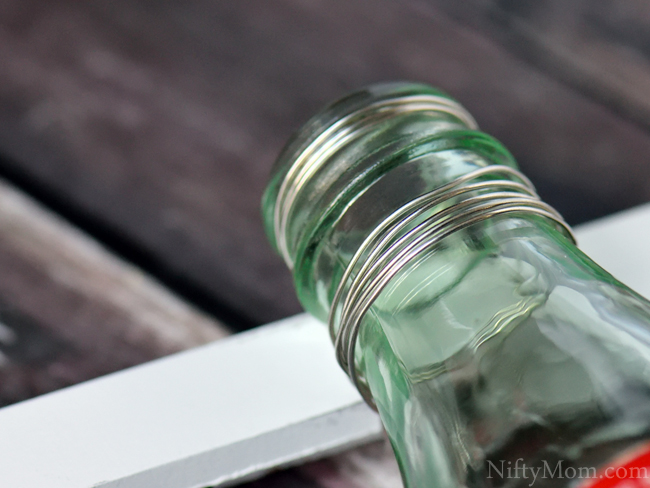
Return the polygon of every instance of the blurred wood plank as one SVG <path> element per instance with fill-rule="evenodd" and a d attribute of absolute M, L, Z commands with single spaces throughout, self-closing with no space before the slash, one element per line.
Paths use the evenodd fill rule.
<path fill-rule="evenodd" d="M 0 310 L 0 406 L 34 396 L 225 336 L 228 332 L 219 324 L 196 312 L 133 267 L 108 254 L 100 245 L 0 180 L 0 298 L 12 307 Z M 249 486 L 329 487 L 334 480 L 340 484 L 358 478 L 359 473 L 348 473 L 349 468 L 367 457 L 363 467 L 376 457 L 376 448 L 367 448 L 325 461 L 307 464 L 302 475 L 297 471 L 284 471 L 255 482 Z M 392 466 L 390 451 L 383 450 L 382 466 Z"/>
<path fill-rule="evenodd" d="M 435 9 L 440 8 L 461 22 L 499 42 L 505 49 L 532 65 L 612 110 L 650 132 L 650 5 L 642 0 L 603 0 L 596 2 L 585 0 L 544 0 L 540 1 L 476 0 L 461 2 L 450 0 L 414 0 L 413 3 L 425 9 L 429 4 Z"/>
<path fill-rule="evenodd" d="M 0 179 L 0 302 L 12 305 L 0 308 L 0 406 L 22 400 L 225 336 L 229 333 L 224 327 L 194 310 L 135 268 L 109 254 L 102 246 Z M 384 471 L 394 464 L 389 448 L 373 445 L 328 460 L 308 464 L 304 469 L 283 471 L 247 485 L 253 487 L 311 487 L 350 486 L 363 470 L 349 468 L 358 464 L 365 468 L 378 460 L 377 452 L 382 451 L 381 465 Z"/>
<path fill-rule="evenodd" d="M 398 466 L 390 444 L 387 439 L 332 457 L 332 458 L 307 464 L 299 468 L 300 474 L 316 483 L 323 488 L 400 488 L 402 484 Z"/>
<path fill-rule="evenodd" d="M 135 268 L 110 255 L 98 244 L 4 182 L 0 181 L 0 328 L 0 406 L 24 399 L 216 339 L 226 334 L 223 326 L 194 310 Z"/>
<path fill-rule="evenodd" d="M 650 138 L 643 130 L 509 54 L 505 48 L 452 21 L 436 7 L 428 8 L 425 15 L 410 3 L 283 0 L 271 3 L 252 0 L 236 2 L 95 0 L 87 2 L 32 0 L 6 0 L 0 7 L 0 151 L 11 158 L 0 165 L 0 171 L 41 187 L 115 230 L 115 234 L 146 252 L 154 264 L 146 269 L 156 276 L 178 276 L 240 316 L 261 323 L 299 311 L 288 272 L 266 243 L 259 217 L 259 200 L 273 159 L 290 133 L 322 104 L 351 89 L 370 82 L 397 78 L 416 79 L 438 85 L 460 99 L 487 130 L 508 145 L 545 197 L 575 223 L 650 199 L 646 159 L 650 149 Z"/>

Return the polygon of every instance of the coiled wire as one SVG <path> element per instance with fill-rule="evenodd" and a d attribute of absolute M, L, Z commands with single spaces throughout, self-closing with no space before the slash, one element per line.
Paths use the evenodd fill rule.
<path fill-rule="evenodd" d="M 481 168 L 464 175 L 441 187 L 420 196 L 399 208 L 381 222 L 365 239 L 352 258 L 345 270 L 333 299 L 328 320 L 330 333 L 335 347 L 337 360 L 369 405 L 375 408 L 371 393 L 367 385 L 358 378 L 355 362 L 355 350 L 361 323 L 366 313 L 391 280 L 411 261 L 453 233 L 495 216 L 511 213 L 524 213 L 542 216 L 551 220 L 575 242 L 570 227 L 552 207 L 540 200 L 530 180 L 517 170 L 506 166 L 496 165 Z M 427 216 L 435 207 L 449 205 Z"/>
<path fill-rule="evenodd" d="M 279 190 L 274 211 L 274 233 L 276 237 L 278 249 L 288 267 L 292 270 L 294 265 L 287 241 L 287 227 L 297 197 L 310 179 L 328 160 L 333 153 L 364 133 L 368 133 L 382 121 L 401 113 L 428 112 L 438 112 L 454 116 L 470 129 L 478 129 L 477 124 L 470 114 L 458 103 L 445 97 L 431 94 L 420 94 L 381 100 L 370 104 L 343 117 L 324 130 L 296 157 L 284 179 Z"/>
<path fill-rule="evenodd" d="M 506 166 L 494 165 L 481 168 L 464 175 L 441 187 L 418 197 L 399 208 L 385 219 L 367 236 L 346 267 L 335 294 L 328 318 L 330 332 L 336 351 L 337 360 L 369 405 L 375 408 L 370 390 L 357 374 L 355 362 L 355 350 L 360 327 L 366 313 L 391 280 L 410 262 L 451 234 L 492 217 L 509 213 L 524 213 L 542 216 L 552 220 L 575 242 L 571 229 L 554 209 L 539 199 L 531 182 L 521 172 Z M 296 201 L 308 182 L 336 151 L 361 135 L 371 131 L 384 120 L 405 112 L 432 111 L 453 115 L 469 129 L 478 129 L 477 124 L 469 113 L 454 100 L 432 94 L 417 94 L 379 100 L 342 117 L 324 130 L 297 155 L 282 182 L 278 192 L 274 213 L 274 232 L 278 249 L 290 269 L 294 267 L 287 239 L 287 229 Z M 444 208 L 434 212 L 439 205 Z"/>

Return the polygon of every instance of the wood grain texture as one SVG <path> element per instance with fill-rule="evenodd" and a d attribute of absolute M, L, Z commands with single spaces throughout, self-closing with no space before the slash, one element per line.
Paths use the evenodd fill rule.
<path fill-rule="evenodd" d="M 0 179 L 0 300 L 12 307 L 0 307 L 0 406 L 34 396 L 226 336 L 230 332 L 221 325 L 194 310 L 137 269 L 106 252 L 102 246 Z M 279 472 L 252 483 L 249 487 L 357 487 L 359 480 L 367 479 L 365 486 L 382 488 L 386 485 L 376 481 L 376 474 L 389 471 L 395 462 L 386 443 L 381 443 L 326 460 L 307 464 L 304 468 Z"/>
<path fill-rule="evenodd" d="M 305 477 L 314 481 L 319 487 L 326 488 L 400 488 L 402 484 L 398 466 L 390 444 L 387 439 L 335 456 L 329 459 L 307 464 L 299 468 L 300 473 Z"/>
<path fill-rule="evenodd" d="M 645 130 L 650 132 L 650 63 L 648 48 L 650 20 L 650 9 L 647 2 L 639 0 L 605 1 L 573 0 L 514 1 L 510 0 L 470 0 L 466 2 L 456 2 L 452 0 L 411 0 L 425 10 L 428 4 L 435 9 L 440 8 L 462 23 L 500 43 L 507 51 L 615 112 Z"/>
<path fill-rule="evenodd" d="M 135 268 L 110 255 L 98 244 L 5 183 L 0 180 L 0 301 L 3 305 L 0 309 L 0 406 L 24 399 L 225 336 L 225 328 L 184 303 Z"/>
<path fill-rule="evenodd" d="M 415 79 L 438 85 L 462 101 L 486 131 L 496 135 L 512 150 L 545 197 L 574 223 L 648 200 L 650 185 L 645 177 L 650 140 L 643 130 L 508 53 L 503 47 L 452 21 L 434 6 L 422 11 L 410 3 L 283 0 L 271 3 L 252 0 L 236 2 L 95 0 L 87 2 L 32 0 L 7 0 L 0 7 L 0 150 L 11 157 L 0 168 L 40 185 L 109 226 L 121 237 L 145 250 L 158 264 L 150 272 L 165 271 L 181 277 L 243 317 L 259 324 L 299 311 L 288 272 L 268 246 L 259 221 L 259 199 L 273 159 L 292 130 L 326 102 L 359 85 L 387 79 Z"/>

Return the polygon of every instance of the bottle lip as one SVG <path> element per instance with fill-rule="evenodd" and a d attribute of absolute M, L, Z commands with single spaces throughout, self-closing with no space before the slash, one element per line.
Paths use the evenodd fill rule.
<path fill-rule="evenodd" d="M 264 195 L 263 202 L 265 227 L 270 240 L 291 271 L 295 265 L 287 242 L 287 226 L 297 197 L 311 176 L 326 163 L 329 157 L 343 145 L 357 137 L 358 133 L 372 121 L 385 119 L 404 112 L 433 111 L 441 112 L 454 116 L 470 129 L 478 129 L 476 121 L 460 104 L 442 92 L 424 84 L 399 82 L 373 85 L 340 99 L 315 116 L 296 133 L 282 151 L 273 169 L 273 177 Z"/>

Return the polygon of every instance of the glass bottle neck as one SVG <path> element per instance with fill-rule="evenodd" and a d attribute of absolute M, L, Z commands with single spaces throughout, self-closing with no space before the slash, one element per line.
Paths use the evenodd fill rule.
<path fill-rule="evenodd" d="M 311 135 L 307 130 L 304 143 L 291 143 L 280 160 L 286 159 L 291 163 L 269 187 L 265 196 L 268 204 L 267 229 L 273 232 L 278 250 L 293 271 L 299 298 L 309 312 L 329 322 L 339 361 L 368 402 L 372 403 L 367 390 L 356 380 L 354 355 L 356 339 L 363 317 L 382 290 L 407 262 L 433 247 L 445 236 L 489 217 L 512 211 L 534 213 L 548 217 L 565 226 L 560 216 L 538 199 L 530 182 L 518 172 L 512 156 L 493 138 L 469 128 L 474 122 L 456 103 L 437 94 L 409 94 L 368 103 Z"/>
<path fill-rule="evenodd" d="M 561 460 L 576 466 L 601 466 L 617 452 L 650 435 L 650 381 L 647 374 L 650 355 L 650 304 L 607 274 L 574 246 L 560 219 L 528 191 L 511 155 L 497 141 L 477 131 L 471 117 L 449 98 L 423 85 L 397 84 L 370 88 L 340 101 L 313 119 L 294 137 L 280 157 L 263 201 L 267 234 L 293 272 L 299 298 L 308 311 L 325 321 L 333 308 L 342 330 L 358 331 L 356 343 L 341 333 L 349 350 L 341 362 L 354 379 L 350 364 L 361 374 L 360 392 L 370 391 L 386 427 L 408 487 L 529 486 L 529 480 L 492 479 L 489 464 L 510 463 L 520 457 L 528 466 Z M 554 479 L 537 486 L 559 486 Z M 443 188 L 445 199 L 435 200 Z"/>
<path fill-rule="evenodd" d="M 308 222 L 293 236 L 293 271 L 299 297 L 306 309 L 319 318 L 326 319 L 337 287 L 346 267 L 367 238 L 396 211 L 421 197 L 481 168 L 493 168 L 497 167 L 516 168 L 514 161 L 498 142 L 482 133 L 465 130 L 455 130 L 427 136 L 396 151 L 394 145 L 382 146 L 382 154 L 372 153 L 364 159 L 365 163 L 336 176 L 334 186 L 328 188 L 328 195 L 304 205 L 305 219 L 296 218 L 296 222 Z M 429 209 L 425 218 L 448 206 L 449 200 Z M 341 164 L 350 164 L 343 154 Z M 509 174 L 502 179 L 518 180 Z M 462 195 L 455 200 L 461 200 L 471 195 Z M 492 189 L 477 193 L 489 193 Z M 484 179 L 495 178 L 488 175 Z"/>
<path fill-rule="evenodd" d="M 501 217 L 452 236 L 440 248 L 422 256 L 391 283 L 366 316 L 360 334 L 357 355 L 359 369 L 371 391 L 401 465 L 406 486 L 419 487 L 438 479 L 437 486 L 452 488 L 490 477 L 487 463 L 513 463 L 520 458 L 528 465 L 565 459 L 566 465 L 599 467 L 624 446 L 632 444 L 648 433 L 649 398 L 644 368 L 648 355 L 650 308 L 649 303 L 622 285 L 578 250 L 561 232 L 539 218 Z"/>

